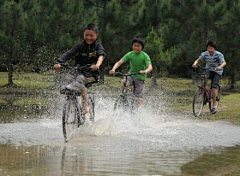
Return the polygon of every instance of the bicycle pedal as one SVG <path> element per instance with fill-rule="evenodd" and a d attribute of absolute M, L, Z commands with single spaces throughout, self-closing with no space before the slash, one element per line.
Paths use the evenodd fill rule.
<path fill-rule="evenodd" d="M 80 118 L 80 125 L 83 125 L 85 122 L 85 116 L 82 116 L 82 118 Z"/>
<path fill-rule="evenodd" d="M 91 122 L 94 122 L 94 119 L 91 117 L 89 118 Z"/>
<path fill-rule="evenodd" d="M 87 124 L 91 124 L 93 121 L 90 114 L 88 113 L 86 114 L 85 115 L 85 120 L 84 124 L 87 125 Z"/>

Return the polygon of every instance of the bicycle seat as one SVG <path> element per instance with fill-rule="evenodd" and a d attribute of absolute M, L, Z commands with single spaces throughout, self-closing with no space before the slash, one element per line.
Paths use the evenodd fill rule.
<path fill-rule="evenodd" d="M 99 80 L 98 75 L 92 75 L 92 77 L 87 77 L 86 79 L 86 83 L 85 84 L 86 88 L 90 88 L 93 84 L 99 83 Z"/>
<path fill-rule="evenodd" d="M 204 78 L 209 78 L 209 74 L 201 74 L 201 77 Z"/>

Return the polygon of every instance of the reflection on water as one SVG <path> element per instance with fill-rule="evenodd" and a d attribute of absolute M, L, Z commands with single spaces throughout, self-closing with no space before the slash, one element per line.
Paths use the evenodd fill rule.
<path fill-rule="evenodd" d="M 133 116 L 123 112 L 116 114 L 109 110 L 113 108 L 112 100 L 105 100 L 101 98 L 97 98 L 96 105 L 96 122 L 93 124 L 89 122 L 79 129 L 71 138 L 67 144 L 63 142 L 61 123 L 61 115 L 62 109 L 57 109 L 52 115 L 41 116 L 42 119 L 27 120 L 20 122 L 0 124 L 0 175 L 186 175 L 226 175 L 232 173 L 236 174 L 239 173 L 240 163 L 240 148 L 238 145 L 240 141 L 240 127 L 229 123 L 221 122 L 202 121 L 188 117 L 164 115 L 154 111 L 148 107 L 140 109 L 137 115 Z"/>
<path fill-rule="evenodd" d="M 64 145 L 66 146 L 47 146 L 43 145 L 31 146 L 24 146 L 2 145 L 0 147 L 0 175 L 198 175 L 216 175 L 233 174 L 238 175 L 240 172 L 240 146 L 235 147 L 219 148 L 215 150 L 203 151 L 197 150 L 195 154 L 188 151 L 162 151 L 161 149 L 157 150 L 134 150 L 123 150 L 117 146 L 111 146 L 113 149 L 107 150 L 91 147 Z"/>
<path fill-rule="evenodd" d="M 190 157 L 185 155 L 185 152 L 175 151 L 176 152 L 167 153 L 159 151 L 133 151 L 121 150 L 117 147 L 113 150 L 97 150 L 87 149 L 79 150 L 79 148 L 73 147 L 63 147 L 62 163 L 61 167 L 62 169 L 62 173 L 68 175 L 70 174 L 81 173 L 81 175 L 102 175 L 100 174 L 109 175 L 134 175 L 151 174 L 160 175 L 164 174 L 169 175 L 177 174 L 181 173 L 179 169 L 179 166 L 189 161 Z"/>
<path fill-rule="evenodd" d="M 0 175 L 36 175 L 44 175 L 51 169 L 49 164 L 51 163 L 49 159 L 50 159 L 50 157 L 54 152 L 54 148 L 47 147 L 43 146 L 16 146 L 10 145 L 6 144 L 8 145 L 1 145 L 0 148 L 0 158 L 1 156 L 0 165 Z"/>

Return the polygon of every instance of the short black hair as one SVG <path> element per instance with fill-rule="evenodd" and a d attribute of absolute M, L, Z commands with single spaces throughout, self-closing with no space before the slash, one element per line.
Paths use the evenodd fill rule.
<path fill-rule="evenodd" d="M 142 49 L 144 49 L 145 43 L 144 37 L 143 39 L 141 36 L 137 36 L 133 38 L 132 41 L 132 45 L 137 42 L 138 43 L 140 43 L 142 47 Z"/>
<path fill-rule="evenodd" d="M 97 34 L 98 32 L 98 28 L 95 24 L 91 23 L 90 23 L 86 25 L 85 26 L 84 31 L 87 30 L 91 30 L 96 32 Z"/>
<path fill-rule="evenodd" d="M 216 49 L 216 42 L 214 41 L 208 41 L 206 45 L 206 49 L 208 46 L 214 47 L 212 48 Z"/>

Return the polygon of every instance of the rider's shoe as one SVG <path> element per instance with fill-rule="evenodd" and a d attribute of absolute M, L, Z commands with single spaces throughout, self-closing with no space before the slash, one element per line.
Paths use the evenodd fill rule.
<path fill-rule="evenodd" d="M 213 107 L 215 108 L 212 108 L 211 112 L 213 113 L 211 114 L 216 114 L 217 112 L 217 108 Z"/>
<path fill-rule="evenodd" d="M 87 118 L 87 122 L 94 122 L 94 120 L 90 113 L 90 112 L 86 114 L 85 115 L 86 120 Z"/>

